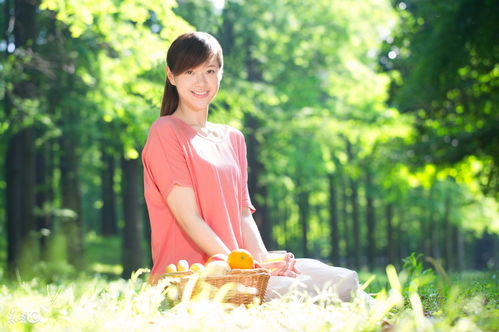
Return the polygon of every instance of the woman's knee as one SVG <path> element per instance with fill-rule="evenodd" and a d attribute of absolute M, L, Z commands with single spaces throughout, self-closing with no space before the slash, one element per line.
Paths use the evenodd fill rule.
<path fill-rule="evenodd" d="M 338 294 L 341 300 L 346 301 L 351 301 L 352 298 L 357 291 L 359 287 L 358 275 L 356 271 L 348 270 L 345 274 L 342 281 L 338 287 Z"/>

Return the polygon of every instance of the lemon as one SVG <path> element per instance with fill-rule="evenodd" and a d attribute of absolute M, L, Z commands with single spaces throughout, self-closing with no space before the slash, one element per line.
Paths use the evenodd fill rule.
<path fill-rule="evenodd" d="M 192 272 L 200 273 L 204 271 L 205 267 L 200 263 L 195 263 L 191 265 L 190 270 L 194 271 Z"/>
<path fill-rule="evenodd" d="M 166 268 L 166 273 L 172 273 L 177 272 L 177 266 L 174 264 L 169 264 Z"/>

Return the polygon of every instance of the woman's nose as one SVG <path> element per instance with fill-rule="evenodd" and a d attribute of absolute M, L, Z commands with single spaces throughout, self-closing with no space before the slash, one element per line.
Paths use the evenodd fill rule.
<path fill-rule="evenodd" d="M 204 84 L 207 81 L 205 75 L 203 73 L 199 73 L 201 74 L 196 75 L 196 83 L 200 84 Z"/>

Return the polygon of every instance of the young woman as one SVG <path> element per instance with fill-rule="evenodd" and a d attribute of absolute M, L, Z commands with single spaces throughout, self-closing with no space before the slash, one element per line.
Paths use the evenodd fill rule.
<path fill-rule="evenodd" d="M 262 261 L 270 257 L 252 216 L 255 209 L 251 202 L 247 186 L 247 167 L 245 139 L 242 133 L 230 126 L 207 122 L 209 105 L 218 92 L 223 72 L 223 57 L 221 47 L 215 38 L 204 32 L 194 32 L 181 35 L 171 45 L 167 54 L 167 75 L 160 116 L 152 125 L 142 155 L 144 170 L 144 190 L 151 226 L 153 266 L 150 282 L 155 284 L 165 271 L 166 266 L 184 259 L 191 263 L 203 263 L 212 255 L 220 253 L 228 254 L 234 249 L 243 248 Z M 311 291 L 328 283 L 334 286 L 341 300 L 350 300 L 352 293 L 359 293 L 368 299 L 368 295 L 358 290 L 358 281 L 356 272 L 342 268 L 332 267 L 313 259 L 296 259 L 288 252 L 282 261 L 263 264 L 273 270 L 266 299 L 284 294 L 296 280 L 300 280 L 299 285 Z"/>

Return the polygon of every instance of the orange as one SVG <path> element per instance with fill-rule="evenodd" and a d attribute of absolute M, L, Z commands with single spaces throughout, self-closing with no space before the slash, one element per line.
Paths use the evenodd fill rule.
<path fill-rule="evenodd" d="M 228 257 L 227 261 L 232 269 L 253 269 L 254 265 L 254 261 L 253 257 L 250 252 L 244 249 L 236 249 L 231 252 Z"/>
<path fill-rule="evenodd" d="M 223 254 L 215 254 L 208 258 L 208 259 L 205 264 L 205 266 L 209 264 L 210 262 L 215 261 L 227 261 L 227 255 Z"/>

